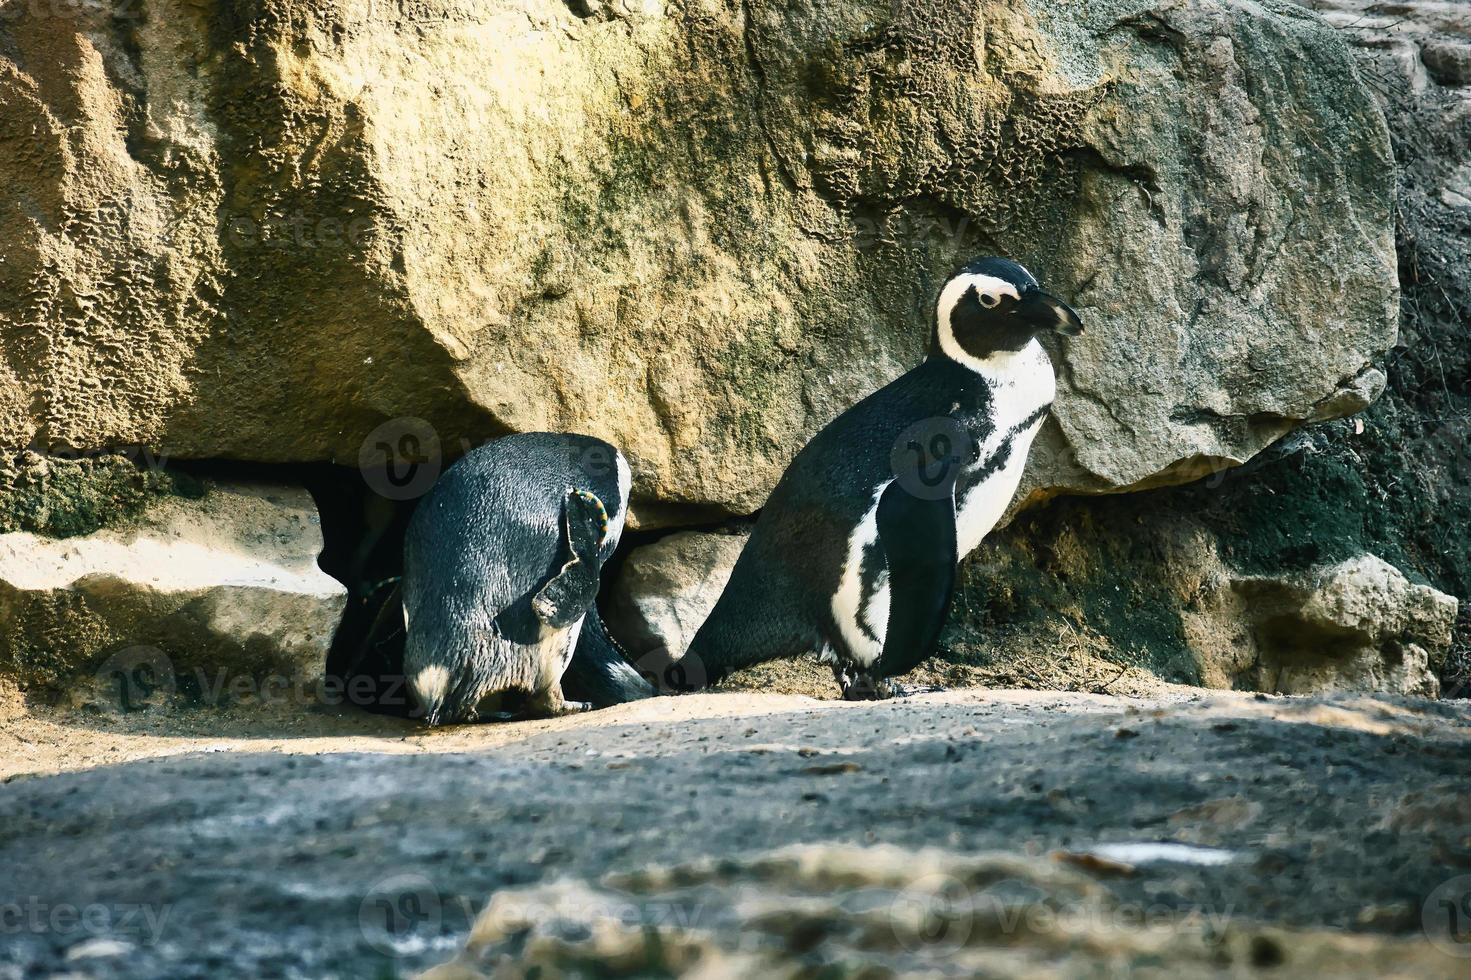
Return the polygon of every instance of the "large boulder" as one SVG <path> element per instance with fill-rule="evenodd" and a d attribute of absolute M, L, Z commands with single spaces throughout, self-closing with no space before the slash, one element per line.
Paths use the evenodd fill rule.
<path fill-rule="evenodd" d="M 796 449 L 835 413 L 912 365 L 924 345 L 938 282 L 967 256 L 995 251 L 1018 257 L 1077 306 L 1091 329 L 1061 352 L 1061 401 L 1038 446 L 1030 488 L 1104 491 L 1179 480 L 1248 458 L 1300 422 L 1360 409 L 1383 385 L 1373 361 L 1395 341 L 1392 168 L 1384 122 L 1337 35 L 1312 15 L 1279 0 L 1041 0 L 1003 4 L 974 0 L 509 2 L 333 0 L 152 0 L 147 5 L 9 4 L 0 57 L 0 448 L 81 449 L 143 443 L 179 457 L 356 461 L 371 432 L 401 416 L 425 419 L 446 454 L 504 430 L 573 429 L 608 437 L 629 451 L 645 511 L 661 519 L 757 508 Z"/>
<path fill-rule="evenodd" d="M 80 675 L 96 676 L 103 694 L 127 702 L 156 688 L 214 702 L 246 696 L 310 694 L 321 676 L 326 652 L 346 599 L 346 589 L 316 566 L 322 543 L 320 521 L 309 493 L 294 487 L 215 483 L 200 499 L 160 496 L 127 522 L 62 540 L 23 531 L 0 534 L 0 673 L 32 689 L 60 688 Z"/>

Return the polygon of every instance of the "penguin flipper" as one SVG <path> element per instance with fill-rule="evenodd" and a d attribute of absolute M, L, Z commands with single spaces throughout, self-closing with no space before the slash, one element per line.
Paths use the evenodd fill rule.
<path fill-rule="evenodd" d="M 871 670 L 875 679 L 905 674 L 933 651 L 948 613 L 956 578 L 957 552 L 956 512 L 953 491 L 933 500 L 916 496 L 896 481 L 883 492 L 878 505 L 876 519 L 879 539 L 888 563 L 889 614 L 882 652 Z"/>
<path fill-rule="evenodd" d="M 597 496 L 587 491 L 572 489 L 566 494 L 562 515 L 562 544 L 564 563 L 559 571 L 538 590 L 532 601 L 533 611 L 545 624 L 555 629 L 567 628 L 583 616 L 595 600 L 599 586 L 601 569 L 600 550 L 607 534 L 608 518 L 605 507 Z"/>

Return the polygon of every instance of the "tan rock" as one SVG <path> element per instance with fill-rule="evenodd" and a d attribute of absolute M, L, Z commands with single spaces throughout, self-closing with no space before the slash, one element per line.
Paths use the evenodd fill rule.
<path fill-rule="evenodd" d="M 1202 656 L 1208 686 L 1232 686 L 1290 694 L 1312 694 L 1336 691 L 1375 691 L 1436 696 L 1440 687 L 1430 663 L 1448 650 L 1459 601 L 1429 586 L 1411 583 L 1402 572 L 1377 556 L 1365 555 L 1303 575 L 1222 577 L 1198 609 L 1184 613 L 1187 635 Z"/>
<path fill-rule="evenodd" d="M 1382 119 L 1338 35 L 1315 18 L 1276 0 L 990 4 L 928 0 L 847 4 L 482 3 L 271 0 L 227 17 L 212 2 L 157 0 L 140 19 L 85 4 L 15 4 L 0 72 L 0 196 L 0 448 L 89 449 L 142 442 L 178 457 L 355 461 L 365 436 L 389 418 L 426 418 L 449 454 L 507 429 L 565 428 L 609 437 L 632 457 L 640 501 L 665 505 L 658 519 L 757 508 L 794 452 L 831 416 L 904 370 L 922 350 L 937 284 L 959 261 L 989 250 L 1015 255 L 1076 304 L 1091 329 L 1062 353 L 1062 397 L 1037 449 L 1030 489 L 1107 490 L 1175 481 L 1246 459 L 1305 419 L 1354 410 L 1375 392 L 1364 372 L 1396 338 L 1391 155 Z"/>
<path fill-rule="evenodd" d="M 662 650 L 676 658 L 683 655 L 694 635 L 715 605 L 747 540 L 747 534 L 722 534 L 698 532 L 677 532 L 631 552 L 612 587 L 608 610 L 609 625 L 631 654 L 637 658 Z"/>
<path fill-rule="evenodd" d="M 757 853 L 648 869 L 637 875 L 609 875 L 597 883 L 570 879 L 502 889 L 489 899 L 454 958 L 419 975 L 419 980 L 489 980 L 537 971 L 549 974 L 655 972 L 697 980 L 752 975 L 791 980 L 810 974 L 809 960 L 862 963 L 886 974 L 928 978 L 946 976 L 1086 976 L 1117 967 L 1124 973 L 1166 972 L 1183 976 L 1210 976 L 1226 958 L 1233 964 L 1261 957 L 1264 949 L 1293 966 L 1347 976 L 1414 975 L 1435 971 L 1447 957 L 1421 935 L 1386 942 L 1327 929 L 1280 929 L 1221 915 L 1216 923 L 1200 913 L 1165 916 L 1162 904 L 1151 917 L 1114 898 L 1096 875 L 1137 873 L 1131 865 L 1070 851 L 1038 856 L 998 852 L 966 853 L 878 846 L 803 844 Z M 1171 861 L 1240 861 L 1244 856 L 1230 851 L 1151 843 L 1112 845 Z"/>
<path fill-rule="evenodd" d="M 345 602 L 345 588 L 316 567 L 323 540 L 315 506 L 306 491 L 290 487 L 214 484 L 202 500 L 161 497 L 130 524 L 72 538 L 51 539 L 24 532 L 0 534 L 0 671 L 31 686 L 48 687 L 78 674 L 98 674 L 104 694 L 117 677 L 147 670 L 149 684 L 209 700 L 261 693 L 260 681 L 309 687 L 320 677 L 328 646 Z"/>

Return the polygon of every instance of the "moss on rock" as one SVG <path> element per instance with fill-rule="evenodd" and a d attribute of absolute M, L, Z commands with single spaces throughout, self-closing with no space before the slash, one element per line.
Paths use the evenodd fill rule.
<path fill-rule="evenodd" d="M 1169 573 L 1171 552 L 1189 550 L 1183 536 L 1140 533 L 1139 516 L 1149 508 L 1140 495 L 1094 501 L 1064 499 L 1026 513 L 986 541 L 962 568 L 960 589 L 944 638 L 948 658 L 956 662 L 986 664 L 1038 654 L 1067 656 L 1069 652 L 1103 659 L 1124 668 L 1141 667 L 1170 682 L 1200 684 L 1201 668 L 1187 645 L 1180 620 L 1180 577 Z"/>
<path fill-rule="evenodd" d="M 385 419 L 422 417 L 454 448 L 512 430 L 577 430 L 610 438 L 635 460 L 637 500 L 732 513 L 756 511 L 796 449 L 837 413 L 906 369 L 926 341 L 939 282 L 981 251 L 1014 255 L 1081 307 L 1091 330 L 1068 350 L 1052 466 L 1033 474 L 1047 488 L 1116 489 L 1178 479 L 1181 459 L 1249 457 L 1297 422 L 1392 341 L 1391 163 L 1380 117 L 1339 36 L 1278 0 L 1153 5 L 1145 0 L 750 2 L 586 6 L 550 0 L 513 4 L 151 0 L 142 18 L 81 4 L 64 30 L 23 3 L 9 23 L 0 65 L 0 126 L 35 136 L 0 154 L 0 333 L 0 447 L 99 449 L 125 441 L 162 446 L 175 458 L 350 462 Z M 1217 417 L 1269 417 L 1260 429 L 1212 425 Z M 776 356 L 738 348 L 774 336 Z"/>
<path fill-rule="evenodd" d="M 122 523 L 138 514 L 153 500 L 166 495 L 198 500 L 206 494 L 206 485 L 188 475 L 154 466 L 142 466 L 123 454 L 111 454 L 75 459 L 44 457 L 29 452 L 20 458 L 0 491 L 0 533 L 23 531 L 61 538 L 87 534 L 104 527 Z"/>

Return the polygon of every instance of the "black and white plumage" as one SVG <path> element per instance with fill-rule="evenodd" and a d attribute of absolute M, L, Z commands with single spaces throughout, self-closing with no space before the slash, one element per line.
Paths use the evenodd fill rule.
<path fill-rule="evenodd" d="M 580 663 L 568 676 L 593 701 L 608 704 L 654 693 L 625 661 L 599 621 L 594 604 L 603 565 L 616 549 L 625 520 L 630 482 L 629 465 L 612 445 L 587 436 L 528 432 L 505 437 L 471 451 L 444 473 L 416 510 L 405 537 L 403 581 L 404 672 L 423 717 L 431 724 L 513 716 L 549 716 L 588 706 L 563 699 L 564 676 L 578 651 Z"/>
<path fill-rule="evenodd" d="M 886 679 L 906 673 L 933 649 L 948 611 L 958 561 L 975 548 L 1001 517 L 1016 491 L 1030 447 L 1056 395 L 1054 367 L 1036 337 L 1041 332 L 1077 333 L 1082 326 L 1070 307 L 1044 292 L 1029 271 L 1007 259 L 977 259 L 946 282 L 938 298 L 930 354 L 922 364 L 849 409 L 820 431 L 794 459 L 768 500 L 719 600 L 689 647 L 684 675 L 713 683 L 735 669 L 774 658 L 815 651 L 831 662 L 846 697 L 884 696 L 891 688 Z"/>

